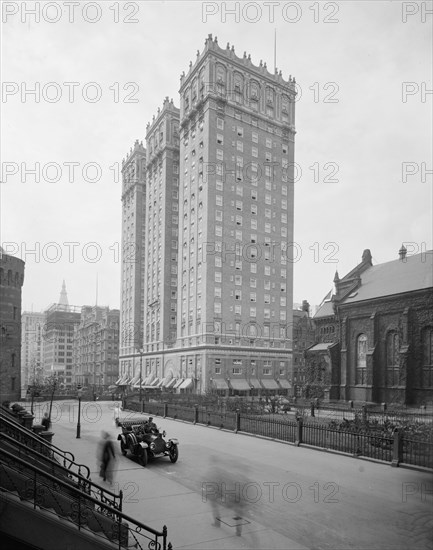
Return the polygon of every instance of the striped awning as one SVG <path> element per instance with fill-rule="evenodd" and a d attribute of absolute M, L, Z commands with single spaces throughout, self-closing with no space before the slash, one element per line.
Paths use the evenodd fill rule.
<path fill-rule="evenodd" d="M 139 383 L 140 376 L 139 374 L 135 376 L 129 383 L 132 385 L 137 384 L 135 383 Z"/>
<path fill-rule="evenodd" d="M 165 378 L 164 378 L 160 380 L 159 381 L 156 385 L 156 387 L 162 387 L 165 381 Z"/>
<path fill-rule="evenodd" d="M 176 378 L 172 378 L 165 386 L 167 389 L 175 387 L 178 381 Z"/>
<path fill-rule="evenodd" d="M 158 377 L 151 381 L 149 385 L 152 387 L 157 387 L 159 382 L 159 378 Z"/>
<path fill-rule="evenodd" d="M 275 379 L 269 378 L 271 379 L 261 379 L 261 381 L 263 388 L 272 390 L 275 389 L 280 389 L 280 388 Z"/>
<path fill-rule="evenodd" d="M 174 380 L 172 376 L 167 376 L 166 378 L 165 376 L 163 383 L 163 387 L 165 388 L 169 387 L 169 384 Z"/>
<path fill-rule="evenodd" d="M 250 385 L 255 389 L 261 389 L 261 386 L 259 380 L 255 378 L 251 378 L 249 381 Z"/>
<path fill-rule="evenodd" d="M 246 379 L 240 378 L 234 378 L 229 380 L 229 382 L 233 390 L 242 391 L 248 391 L 251 389 L 250 385 L 247 381 Z"/>
<path fill-rule="evenodd" d="M 115 385 L 119 385 L 122 379 L 122 377 L 120 377 L 115 383 Z"/>
<path fill-rule="evenodd" d="M 190 378 L 186 378 L 179 387 L 179 389 L 186 389 L 192 386 L 193 384 L 193 380 Z"/>
<path fill-rule="evenodd" d="M 278 382 L 281 387 L 281 388 L 286 389 L 291 389 L 292 387 L 290 383 L 287 379 L 279 379 Z"/>
<path fill-rule="evenodd" d="M 225 379 L 223 378 L 214 378 L 212 382 L 216 388 L 217 389 L 225 390 L 229 389 L 228 385 Z"/>
<path fill-rule="evenodd" d="M 179 379 L 173 387 L 176 389 L 183 383 L 184 379 L 182 378 L 180 379 Z"/>

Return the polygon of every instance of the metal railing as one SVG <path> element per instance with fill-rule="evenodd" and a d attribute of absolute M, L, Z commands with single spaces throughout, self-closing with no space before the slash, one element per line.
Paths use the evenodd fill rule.
<path fill-rule="evenodd" d="M 2 448 L 8 451 L 7 447 L 19 458 L 25 461 L 31 460 L 43 470 L 57 478 L 61 479 L 84 492 L 90 495 L 94 498 L 122 512 L 123 491 L 120 491 L 118 495 L 92 482 L 90 478 L 86 478 L 59 464 L 56 460 L 44 455 L 0 431 L 0 439 Z"/>
<path fill-rule="evenodd" d="M 70 451 L 64 451 L 52 444 L 48 443 L 41 438 L 19 424 L 10 420 L 0 413 L 0 431 L 14 438 L 15 440 L 40 453 L 56 460 L 67 469 L 74 471 L 79 475 L 86 478 L 90 478 L 90 470 L 86 465 L 75 462 L 75 456 Z"/>
<path fill-rule="evenodd" d="M 118 549 L 133 547 L 139 549 L 168 550 L 172 548 L 171 543 L 167 543 L 167 530 L 166 525 L 159 531 L 139 522 L 107 504 L 100 501 L 63 481 L 5 450 L 0 448 L 0 485 L 2 489 L 10 493 L 17 493 L 21 499 L 32 503 L 34 509 L 40 508 L 75 525 L 79 531 L 89 532 L 115 544 Z"/>

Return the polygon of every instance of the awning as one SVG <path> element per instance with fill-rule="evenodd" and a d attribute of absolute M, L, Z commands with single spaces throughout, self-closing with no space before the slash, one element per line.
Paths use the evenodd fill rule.
<path fill-rule="evenodd" d="M 122 377 L 120 377 L 115 383 L 115 385 L 119 385 L 122 379 Z"/>
<path fill-rule="evenodd" d="M 159 378 L 155 378 L 149 385 L 153 387 L 157 387 L 158 386 Z"/>
<path fill-rule="evenodd" d="M 222 378 L 214 378 L 213 381 L 213 383 L 216 388 L 216 389 L 225 390 L 229 389 L 226 380 Z"/>
<path fill-rule="evenodd" d="M 135 376 L 130 382 L 131 385 L 133 385 L 139 382 L 140 376 L 139 374 Z"/>
<path fill-rule="evenodd" d="M 286 389 L 291 389 L 292 387 L 290 383 L 287 379 L 279 379 L 278 382 L 281 387 L 281 388 Z"/>
<path fill-rule="evenodd" d="M 110 385 L 108 388 L 108 389 L 111 393 L 111 391 L 116 391 L 118 389 L 117 386 L 118 385 Z"/>
<path fill-rule="evenodd" d="M 255 378 L 251 378 L 249 381 L 250 385 L 255 389 L 260 389 L 263 387 L 260 384 L 259 380 Z"/>
<path fill-rule="evenodd" d="M 166 384 L 165 388 L 174 388 L 178 381 L 176 378 L 173 378 Z"/>
<path fill-rule="evenodd" d="M 120 386 L 128 385 L 128 375 L 124 375 L 116 384 Z"/>
<path fill-rule="evenodd" d="M 306 352 L 325 351 L 326 351 L 331 347 L 337 344 L 335 343 L 337 342 L 330 342 L 328 343 L 320 343 L 313 346 L 305 350 Z"/>
<path fill-rule="evenodd" d="M 193 384 L 193 380 L 190 378 L 186 378 L 179 387 L 179 389 L 186 389 L 192 386 Z"/>
<path fill-rule="evenodd" d="M 234 378 L 229 380 L 231 386 L 233 390 L 242 391 L 248 391 L 251 389 L 250 386 L 246 380 L 246 379 L 241 378 L 237 379 Z"/>
<path fill-rule="evenodd" d="M 172 387 L 177 388 L 183 383 L 184 379 L 182 378 L 178 380 L 177 383 Z"/>
<path fill-rule="evenodd" d="M 164 382 L 165 382 L 165 378 L 161 379 L 156 385 L 156 387 L 162 387 Z"/>
<path fill-rule="evenodd" d="M 163 385 L 164 388 L 169 387 L 169 384 L 174 380 L 172 376 L 168 376 L 164 378 Z"/>
<path fill-rule="evenodd" d="M 280 388 L 277 383 L 276 380 L 271 378 L 272 379 L 261 379 L 261 382 L 264 388 L 267 389 L 273 390 L 274 389 L 280 389 Z"/>

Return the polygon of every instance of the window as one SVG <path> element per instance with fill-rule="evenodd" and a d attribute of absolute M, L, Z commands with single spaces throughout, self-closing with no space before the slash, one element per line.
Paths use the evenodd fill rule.
<path fill-rule="evenodd" d="M 250 292 L 250 301 L 252 302 L 256 302 L 257 298 L 256 292 Z"/>
<path fill-rule="evenodd" d="M 256 307 L 250 307 L 250 317 L 256 317 Z"/>
<path fill-rule="evenodd" d="M 253 157 L 257 158 L 258 156 L 258 148 L 256 147 L 252 147 L 252 157 Z"/>
<path fill-rule="evenodd" d="M 364 334 L 360 334 L 357 339 L 356 352 L 356 370 L 355 383 L 358 385 L 364 385 L 367 383 L 366 378 L 366 364 L 367 342 L 367 336 Z"/>
<path fill-rule="evenodd" d="M 422 341 L 423 358 L 422 369 L 422 377 L 421 384 L 423 388 L 432 387 L 433 385 L 433 327 L 428 327 L 423 330 L 421 339 Z"/>
<path fill-rule="evenodd" d="M 221 314 L 221 303 L 219 302 L 214 302 L 214 313 L 217 314 Z"/>
<path fill-rule="evenodd" d="M 217 161 L 218 160 L 223 160 L 224 156 L 223 151 L 221 149 L 217 149 L 216 154 Z"/>
<path fill-rule="evenodd" d="M 224 120 L 220 118 L 217 118 L 217 128 L 220 129 L 224 129 Z"/>
<path fill-rule="evenodd" d="M 399 381 L 399 337 L 397 331 L 392 331 L 387 334 L 386 341 L 386 385 L 389 387 L 398 385 Z"/>
<path fill-rule="evenodd" d="M 223 204 L 223 197 L 220 195 L 216 195 L 216 203 L 218 206 L 222 206 Z"/>
<path fill-rule="evenodd" d="M 270 138 L 266 138 L 266 147 L 268 148 L 272 148 L 272 140 Z"/>
<path fill-rule="evenodd" d="M 241 141 L 237 141 L 237 150 L 241 152 L 243 152 L 243 143 Z"/>
<path fill-rule="evenodd" d="M 224 139 L 222 134 L 217 134 L 217 143 L 219 144 L 223 144 Z"/>
<path fill-rule="evenodd" d="M 270 375 L 271 373 L 271 369 L 268 367 L 264 367 L 263 370 L 263 375 Z"/>
<path fill-rule="evenodd" d="M 237 134 L 239 137 L 243 137 L 243 128 L 241 127 L 237 127 Z"/>
<path fill-rule="evenodd" d="M 237 367 L 233 367 L 232 370 L 232 374 L 239 374 L 237 375 L 241 374 L 242 371 L 241 368 Z"/>
<path fill-rule="evenodd" d="M 215 282 L 222 282 L 222 276 L 221 272 L 215 272 Z"/>

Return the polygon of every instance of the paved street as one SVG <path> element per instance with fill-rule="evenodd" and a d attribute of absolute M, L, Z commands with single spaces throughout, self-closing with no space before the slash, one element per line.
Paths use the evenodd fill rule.
<path fill-rule="evenodd" d="M 124 512 L 158 530 L 166 523 L 173 548 L 198 549 L 342 549 L 400 550 L 433 548 L 431 537 L 433 525 L 433 486 L 430 474 L 404 468 L 398 468 L 353 458 L 222 431 L 216 429 L 155 417 L 156 424 L 166 431 L 168 437 L 177 437 L 180 442 L 180 459 L 175 465 L 165 458 L 153 461 L 145 469 L 129 457 L 118 456 L 115 486 L 124 490 Z M 75 454 L 77 460 L 86 463 L 92 471 L 92 479 L 99 483 L 96 450 L 102 429 L 109 431 L 115 440 L 120 431 L 113 423 L 113 402 L 82 403 L 81 439 L 76 439 L 77 403 L 70 401 L 54 404 L 53 413 L 54 444 Z M 225 490 L 227 502 L 217 499 L 214 512 L 221 517 L 221 527 L 214 527 L 212 498 L 217 488 Z M 242 524 L 242 536 L 236 536 L 236 524 Z M 230 490 L 234 500 L 238 505 L 230 503 Z"/>

